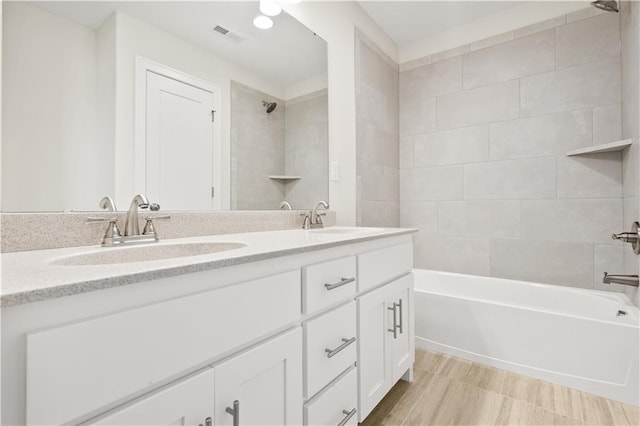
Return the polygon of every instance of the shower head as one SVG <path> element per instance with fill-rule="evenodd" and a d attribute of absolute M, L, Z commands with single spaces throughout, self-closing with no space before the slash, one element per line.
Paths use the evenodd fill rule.
<path fill-rule="evenodd" d="M 277 103 L 276 102 L 272 102 L 262 101 L 263 106 L 266 107 L 266 112 L 269 113 L 273 112 L 276 108 L 277 107 Z"/>
<path fill-rule="evenodd" d="M 591 5 L 595 6 L 595 7 L 608 12 L 619 12 L 618 8 L 617 1 L 613 0 L 596 0 L 591 3 Z"/>

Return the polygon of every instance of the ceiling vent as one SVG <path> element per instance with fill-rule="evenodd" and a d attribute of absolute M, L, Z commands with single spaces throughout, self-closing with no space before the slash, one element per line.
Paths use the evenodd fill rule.
<path fill-rule="evenodd" d="M 216 25 L 213 29 L 214 33 L 218 34 L 220 36 L 228 40 L 238 44 L 243 42 L 247 39 L 230 30 L 219 25 Z"/>

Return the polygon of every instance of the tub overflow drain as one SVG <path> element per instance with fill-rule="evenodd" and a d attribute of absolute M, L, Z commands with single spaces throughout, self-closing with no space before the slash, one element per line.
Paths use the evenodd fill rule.
<path fill-rule="evenodd" d="M 618 316 L 622 316 L 627 315 L 627 312 L 623 310 L 618 310 L 617 315 Z"/>

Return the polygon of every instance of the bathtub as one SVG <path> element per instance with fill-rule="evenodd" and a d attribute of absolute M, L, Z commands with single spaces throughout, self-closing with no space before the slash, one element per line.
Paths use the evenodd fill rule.
<path fill-rule="evenodd" d="M 416 269 L 414 273 L 415 281 L 415 323 L 416 347 L 459 357 L 566 386 L 626 403 L 640 406 L 640 315 L 637 307 L 623 294 L 476 276 Z M 627 315 L 618 315 L 618 311 L 624 311 Z"/>

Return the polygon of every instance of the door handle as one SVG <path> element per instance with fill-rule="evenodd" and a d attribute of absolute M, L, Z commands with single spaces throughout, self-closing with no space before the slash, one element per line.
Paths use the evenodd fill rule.
<path fill-rule="evenodd" d="M 356 337 L 353 337 L 349 339 L 342 338 L 342 344 L 336 348 L 332 350 L 333 349 L 326 348 L 325 351 L 327 355 L 328 358 L 331 358 L 343 350 L 348 346 L 356 341 Z"/>
<path fill-rule="evenodd" d="M 324 284 L 325 288 L 328 290 L 332 290 L 355 281 L 355 278 L 341 278 L 340 282 L 334 283 L 328 283 Z"/>
<path fill-rule="evenodd" d="M 391 311 L 393 311 L 393 326 L 390 330 L 389 328 L 388 331 L 393 333 L 393 338 L 396 339 L 397 337 L 397 333 L 398 327 L 396 319 L 396 309 L 398 305 L 398 304 L 394 302 L 392 307 L 388 307 L 387 309 Z"/>
<path fill-rule="evenodd" d="M 399 299 L 398 305 L 399 309 L 399 328 L 400 334 L 403 334 L 403 306 L 402 299 Z"/>
<path fill-rule="evenodd" d="M 345 418 L 343 418 L 343 420 L 336 426 L 344 426 L 355 414 L 357 410 L 355 409 L 357 408 L 353 408 L 351 411 L 343 410 L 343 414 L 346 414 Z"/>
<path fill-rule="evenodd" d="M 229 414 L 233 416 L 233 426 L 239 426 L 239 402 L 240 401 L 236 400 L 233 403 L 233 408 L 229 407 L 227 407 L 225 411 Z"/>

